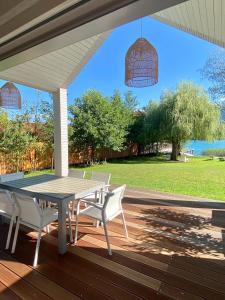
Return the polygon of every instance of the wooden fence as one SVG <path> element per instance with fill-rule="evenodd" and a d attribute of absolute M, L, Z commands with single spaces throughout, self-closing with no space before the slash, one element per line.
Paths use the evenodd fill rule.
<path fill-rule="evenodd" d="M 45 169 L 53 167 L 53 154 L 51 150 L 37 151 L 33 149 L 33 150 L 28 151 L 20 161 L 19 164 L 19 170 L 24 172 Z M 138 155 L 138 146 L 139 145 L 135 144 L 121 151 L 113 151 L 108 149 L 104 149 L 96 151 L 95 156 L 100 160 L 116 158 L 121 158 L 130 156 L 134 156 Z M 81 164 L 86 163 L 91 160 L 92 152 L 90 148 L 86 151 L 78 151 L 74 150 L 69 152 L 69 165 Z M 11 173 L 16 171 L 17 169 L 16 165 L 13 162 L 13 155 L 8 155 L 2 154 L 0 157 L 0 174 Z"/>

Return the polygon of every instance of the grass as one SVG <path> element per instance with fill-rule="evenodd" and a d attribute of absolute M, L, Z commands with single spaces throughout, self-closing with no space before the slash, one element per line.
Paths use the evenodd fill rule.
<path fill-rule="evenodd" d="M 195 196 L 212 199 L 225 200 L 225 162 L 216 160 L 211 160 L 207 158 L 192 158 L 186 163 L 174 162 L 166 161 L 162 158 L 139 157 L 130 159 L 116 160 L 105 164 L 84 168 L 88 172 L 95 171 L 112 173 L 112 178 L 111 183 L 116 184 L 126 184 L 131 187 L 144 188 L 159 191 Z M 47 170 L 30 173 L 28 176 L 52 172 L 48 170 Z"/>

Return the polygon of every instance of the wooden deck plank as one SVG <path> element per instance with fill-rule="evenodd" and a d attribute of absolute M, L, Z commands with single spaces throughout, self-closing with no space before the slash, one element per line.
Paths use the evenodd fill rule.
<path fill-rule="evenodd" d="M 116 279 L 122 283 L 118 287 L 112 280 L 112 276 L 111 272 L 104 272 L 104 276 L 101 276 L 101 274 L 104 269 L 98 267 L 96 271 L 96 265 L 91 265 L 89 261 L 86 261 L 81 264 L 79 257 L 79 261 L 74 255 L 68 257 L 69 253 L 64 257 L 58 257 L 56 251 L 56 247 L 48 244 L 46 248 L 45 246 L 40 256 L 41 264 L 37 270 L 42 274 L 48 277 L 52 280 L 62 285 L 69 290 L 71 290 L 76 293 L 81 297 L 85 297 L 86 300 L 90 295 L 96 299 L 108 299 L 112 297 L 118 299 L 125 299 L 127 298 L 139 300 L 140 298 L 136 296 L 125 289 L 123 285 L 123 280 L 117 276 Z M 26 259 L 28 258 L 24 256 L 23 248 L 22 244 L 20 248 L 17 252 L 17 258 L 21 260 L 23 257 Z M 54 237 L 54 243 L 57 241 Z M 131 285 L 131 281 L 129 284 Z"/>
<path fill-rule="evenodd" d="M 7 268 L 26 281 L 36 288 L 43 292 L 51 298 L 58 300 L 64 299 L 65 300 L 77 300 L 81 299 L 77 297 L 73 294 L 69 292 L 65 289 L 58 285 L 53 282 L 46 277 L 42 275 L 38 272 L 25 264 L 19 263 L 14 259 L 10 256 L 5 253 L 0 252 L 1 257 L 0 264 Z"/>
<path fill-rule="evenodd" d="M 0 300 L 20 300 L 23 299 L 18 296 L 3 284 L 0 281 Z"/>
<path fill-rule="evenodd" d="M 205 260 L 202 260 L 201 266 L 195 264 L 194 257 L 192 263 L 182 260 L 182 256 L 177 256 L 172 254 L 170 255 L 165 255 L 158 253 L 148 251 L 144 251 L 140 252 L 136 246 L 137 240 L 129 238 L 129 243 L 124 237 L 124 236 L 119 234 L 118 232 L 116 236 L 113 232 L 109 231 L 110 236 L 110 240 L 113 246 L 117 246 L 125 250 L 125 255 L 133 258 L 134 259 L 139 258 L 142 262 L 146 262 L 145 258 L 147 258 L 151 266 L 156 266 L 154 267 L 168 270 L 168 265 L 170 266 L 172 265 L 176 273 L 179 269 L 186 271 L 191 274 L 202 276 L 216 282 L 220 282 L 223 284 L 225 281 L 225 275 L 219 272 L 215 272 L 215 264 L 213 270 L 209 268 L 205 264 Z M 99 228 L 92 229 L 85 227 L 80 230 L 81 234 L 85 235 L 81 240 L 86 240 L 86 234 L 87 234 L 96 238 L 100 238 L 101 240 L 105 241 L 103 229 Z M 163 248 L 158 248 L 158 251 L 163 251 Z M 100 235 L 95 235 L 97 231 Z"/>
<path fill-rule="evenodd" d="M 31 300 L 40 299 L 47 300 L 52 299 L 40 291 L 29 284 L 23 279 L 7 268 L 0 264 L 0 279 L 2 283 L 17 295 L 23 299 L 33 299 Z"/>
<path fill-rule="evenodd" d="M 225 271 L 224 252 L 221 235 L 221 228 L 212 224 L 212 209 L 220 207 L 219 203 L 211 204 L 208 200 L 199 202 L 194 199 L 170 195 L 159 194 L 138 190 L 133 192 L 130 198 L 130 194 L 133 190 L 128 190 L 128 195 L 124 200 L 125 216 L 128 225 L 129 239 L 124 239 L 121 221 L 119 217 L 108 225 L 113 254 L 112 258 L 108 256 L 102 227 L 96 228 L 91 225 L 90 219 L 82 217 L 79 229 L 79 240 L 77 246 L 69 246 L 69 253 L 61 257 L 57 253 L 57 224 L 52 224 L 50 235 L 44 235 L 40 250 L 40 265 L 34 270 L 31 266 L 33 258 L 35 244 L 31 239 L 36 237 L 36 233 L 30 232 L 20 233 L 17 250 L 13 259 L 9 254 L 0 255 L 0 299 L 17 299 L 23 298 L 32 299 L 27 287 L 31 287 L 45 299 L 97 299 L 105 300 L 120 299 L 138 300 L 145 299 L 164 300 L 168 299 L 185 300 L 219 300 L 225 299 Z M 0 227 L 1 235 L 5 238 L 8 227 Z M 5 242 L 1 241 L 3 247 Z"/>
<path fill-rule="evenodd" d="M 169 265 L 155 265 L 153 260 L 148 261 L 147 259 L 143 260 L 144 257 L 141 255 L 129 254 L 129 251 L 124 251 L 119 247 L 112 245 L 112 247 L 115 251 L 111 259 L 114 261 L 127 266 L 135 269 L 139 272 L 149 276 L 151 276 L 171 285 L 171 280 L 176 283 L 176 287 L 181 289 L 187 292 L 190 291 L 190 283 L 196 290 L 200 290 L 199 296 L 204 297 L 210 297 L 216 295 L 218 291 L 218 297 L 220 297 L 221 292 L 225 296 L 225 290 L 224 283 L 220 283 L 210 280 L 206 278 L 202 278 L 196 274 L 192 274 L 175 268 Z M 104 257 L 108 256 L 104 250 L 105 242 L 100 241 L 100 235 L 96 239 L 84 236 L 81 241 L 87 241 L 90 246 L 89 250 L 95 252 Z M 98 245 L 98 252 L 96 246 L 96 245 Z M 168 278 L 172 278 L 169 281 Z"/>

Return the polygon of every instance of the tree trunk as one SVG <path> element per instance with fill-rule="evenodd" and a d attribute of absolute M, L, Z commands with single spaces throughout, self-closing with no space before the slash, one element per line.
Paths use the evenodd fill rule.
<path fill-rule="evenodd" d="M 171 160 L 173 161 L 177 161 L 177 157 L 180 151 L 180 143 L 176 141 L 173 141 L 172 143 L 172 147 Z"/>

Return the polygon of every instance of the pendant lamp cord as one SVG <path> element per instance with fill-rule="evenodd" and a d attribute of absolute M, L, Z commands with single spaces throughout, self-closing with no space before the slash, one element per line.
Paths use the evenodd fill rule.
<path fill-rule="evenodd" d="M 142 37 L 142 18 L 140 19 L 141 25 L 141 39 Z"/>

